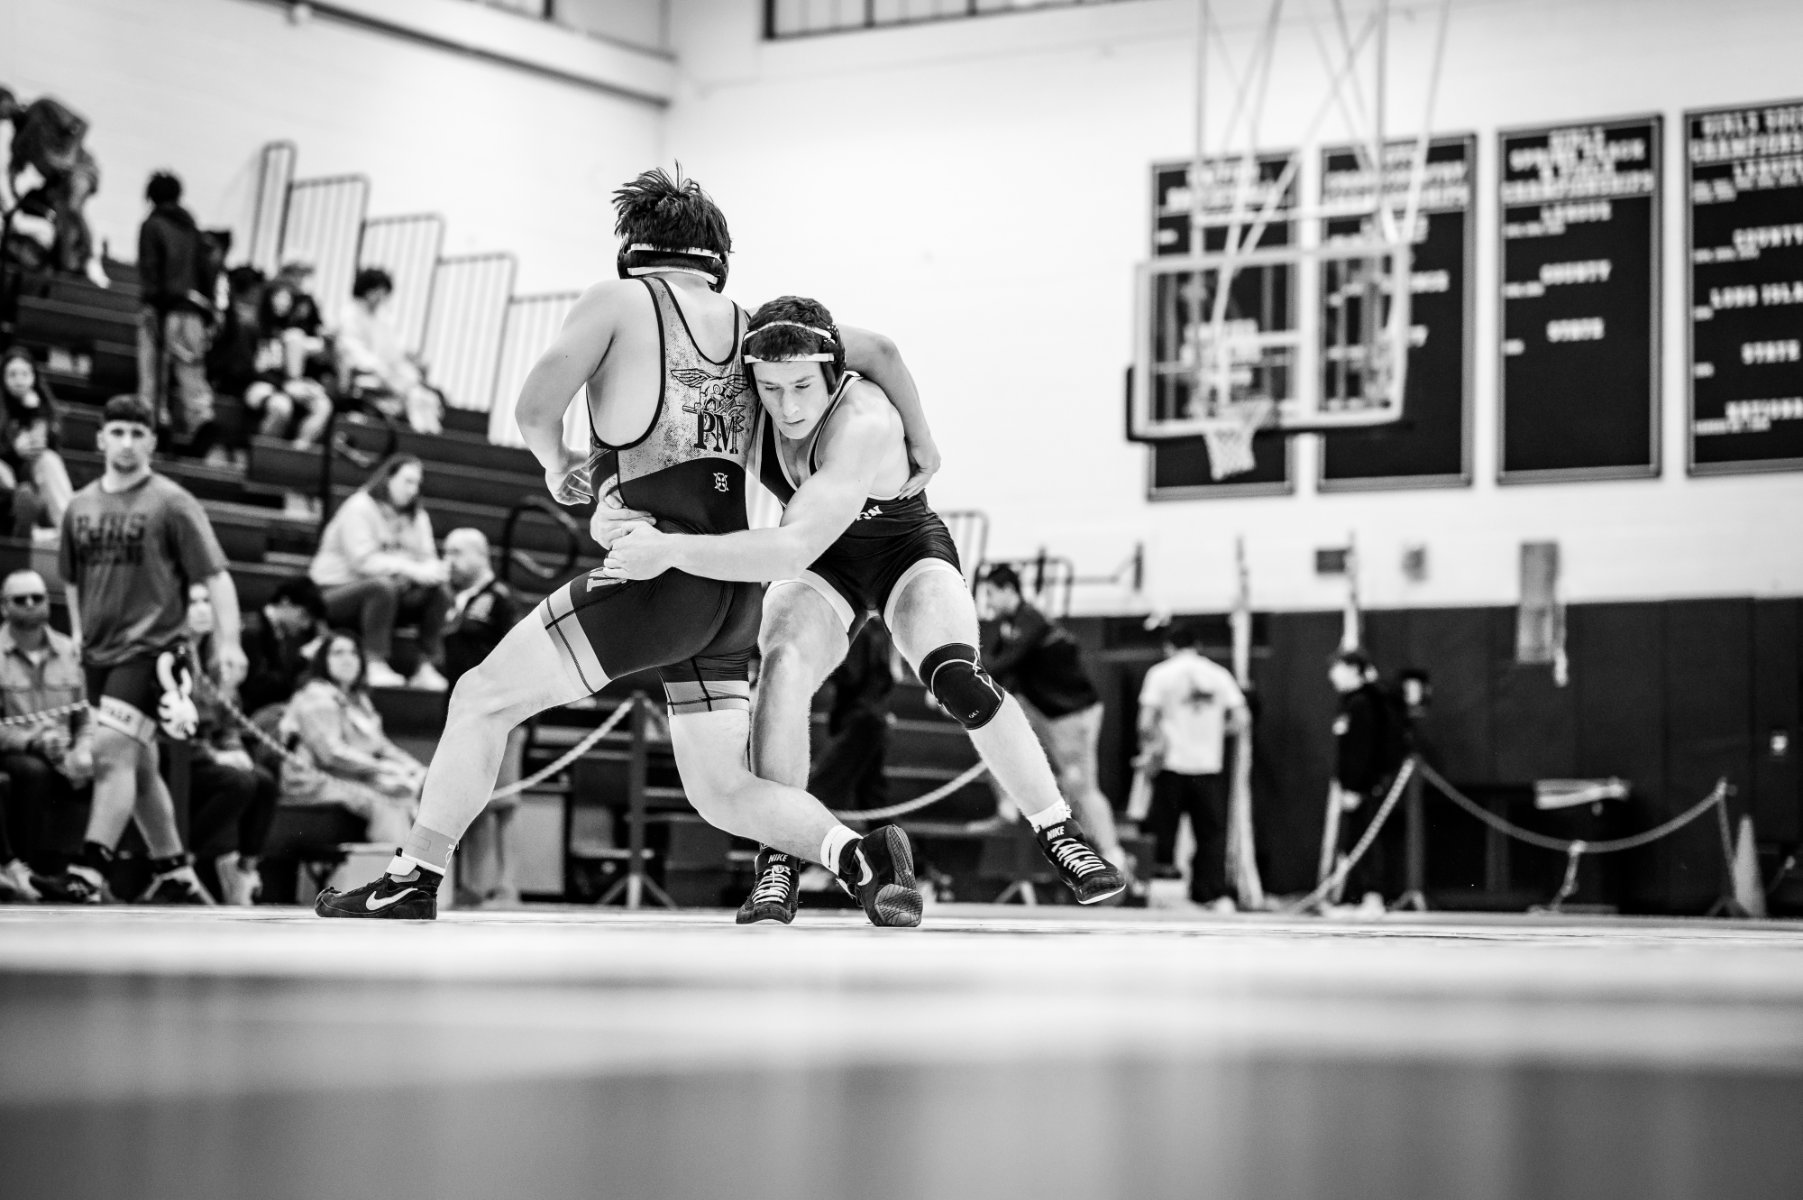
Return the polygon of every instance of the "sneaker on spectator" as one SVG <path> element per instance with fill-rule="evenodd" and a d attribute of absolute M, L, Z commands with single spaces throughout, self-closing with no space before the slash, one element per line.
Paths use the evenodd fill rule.
<path fill-rule="evenodd" d="M 249 906 L 254 904 L 261 889 L 262 881 L 256 867 L 244 867 L 238 853 L 234 851 L 219 856 L 216 861 L 216 869 L 219 880 L 222 904 L 233 906 Z"/>
<path fill-rule="evenodd" d="M 205 889 L 191 865 L 186 865 L 155 876 L 146 890 L 138 899 L 139 903 L 151 904 L 213 906 L 215 902 Z"/>
<path fill-rule="evenodd" d="M 368 662 L 366 670 L 366 683 L 370 688 L 402 688 L 407 686 L 407 679 L 394 670 L 385 660 L 371 658 Z"/>
<path fill-rule="evenodd" d="M 1380 894 L 1374 891 L 1364 893 L 1355 911 L 1357 916 L 1361 919 L 1374 919 L 1384 916 L 1387 910 L 1386 903 Z"/>
<path fill-rule="evenodd" d="M 1057 870 L 1063 883 L 1071 890 L 1080 904 L 1089 905 L 1100 903 L 1124 892 L 1127 885 L 1126 875 L 1103 857 L 1075 820 L 1067 819 L 1040 831 L 1037 836 L 1042 853 Z"/>
<path fill-rule="evenodd" d="M 414 689 L 440 692 L 448 690 L 448 682 L 435 666 L 427 662 L 422 662 L 407 685 Z"/>
<path fill-rule="evenodd" d="M 56 903 L 93 904 L 114 903 L 115 898 L 102 875 L 91 868 L 80 864 L 70 864 L 61 875 L 48 878 L 49 888 L 40 886 L 39 890 L 47 900 Z"/>
<path fill-rule="evenodd" d="M 31 872 L 28 865 L 21 860 L 15 858 L 0 868 L 0 890 L 9 890 L 17 896 L 16 902 L 36 903 L 45 898 L 37 885 L 41 880 Z"/>
<path fill-rule="evenodd" d="M 797 911 L 800 873 L 805 864 L 783 852 L 765 848 L 756 855 L 757 879 L 752 891 L 736 913 L 736 924 L 749 924 L 766 922 L 791 923 Z"/>

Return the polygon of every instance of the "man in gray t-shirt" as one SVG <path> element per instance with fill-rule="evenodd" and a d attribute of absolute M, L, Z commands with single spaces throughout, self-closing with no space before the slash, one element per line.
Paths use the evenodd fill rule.
<path fill-rule="evenodd" d="M 70 867 L 61 882 L 70 899 L 96 903 L 105 898 L 113 853 L 127 822 L 136 817 L 151 852 L 154 880 L 144 900 L 210 904 L 180 843 L 172 800 L 158 770 L 157 721 L 184 652 L 188 589 L 193 582 L 206 585 L 214 608 L 219 673 L 233 687 L 244 675 L 236 591 L 223 554 L 200 505 L 184 488 L 150 470 L 155 437 L 149 405 L 125 395 L 107 403 L 99 436 L 106 471 L 74 496 L 63 520 L 60 560 L 74 637 L 80 646 L 96 728 L 94 800 L 80 861 Z"/>

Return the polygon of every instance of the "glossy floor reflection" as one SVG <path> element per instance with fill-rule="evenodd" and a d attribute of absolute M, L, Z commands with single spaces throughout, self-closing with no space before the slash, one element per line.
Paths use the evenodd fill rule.
<path fill-rule="evenodd" d="M 735 928 L 729 913 L 645 915 L 583 909 L 449 915 L 434 925 L 320 921 L 298 910 L 0 909 L 0 1195 L 166 1197 L 1145 1197 L 1794 1197 L 1803 1191 L 1803 927 L 1786 924 L 1429 915 L 1362 924 L 1140 912 L 937 906 L 919 931 L 874 931 L 849 914 L 807 912 L 791 928 Z"/>

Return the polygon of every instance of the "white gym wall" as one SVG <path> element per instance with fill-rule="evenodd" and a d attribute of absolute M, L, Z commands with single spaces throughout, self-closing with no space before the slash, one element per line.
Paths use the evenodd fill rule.
<path fill-rule="evenodd" d="M 1803 475 L 1686 479 L 1681 112 L 1688 107 L 1797 98 L 1803 7 L 1785 0 L 1455 0 L 1436 130 L 1478 133 L 1474 485 L 1452 490 L 1315 495 L 1316 452 L 1309 438 L 1298 444 L 1296 496 L 1147 503 L 1145 451 L 1122 437 L 1122 372 L 1131 355 L 1132 265 L 1149 254 L 1149 165 L 1193 153 L 1194 0 L 1150 0 L 762 43 L 757 6 L 732 0 L 681 0 L 673 9 L 672 44 L 682 68 L 682 89 L 670 116 L 669 143 L 724 202 L 739 243 L 734 292 L 750 300 L 783 291 L 813 292 L 845 320 L 886 330 L 899 340 L 921 384 L 947 459 L 932 496 L 940 507 L 980 507 L 992 516 L 991 552 L 1028 555 L 1043 544 L 1092 574 L 1111 570 L 1144 538 L 1153 600 L 1181 608 L 1223 609 L 1231 600 L 1233 536 L 1246 535 L 1257 606 L 1288 609 L 1337 606 L 1343 584 L 1314 576 L 1312 548 L 1359 538 L 1365 603 L 1378 607 L 1514 603 L 1519 542 L 1558 539 L 1569 601 L 1803 592 L 1803 540 L 1789 534 L 1803 505 Z M 1499 128 L 1649 112 L 1665 113 L 1663 475 L 1650 481 L 1500 488 L 1496 477 L 1496 132 Z M 1325 83 L 1306 35 L 1278 62 L 1261 143 L 1273 149 L 1296 145 Z M 1435 5 L 1398 3 L 1391 52 L 1395 122 L 1416 122 Z M 1264 4 L 1216 0 L 1238 60 L 1244 64 Z M 1428 547 L 1427 581 L 1405 583 L 1399 561 L 1408 543 Z M 1122 604 L 1123 594 L 1102 589 L 1087 596 L 1090 607 Z"/>

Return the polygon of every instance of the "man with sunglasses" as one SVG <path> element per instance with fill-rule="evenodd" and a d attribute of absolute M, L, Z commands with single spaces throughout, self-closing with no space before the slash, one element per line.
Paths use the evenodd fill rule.
<path fill-rule="evenodd" d="M 8 724 L 0 725 L 0 771 L 10 782 L 5 833 L 10 838 L 13 854 L 0 853 L 0 889 L 8 885 L 23 899 L 65 899 L 55 882 L 32 872 L 49 869 L 51 823 L 55 809 L 76 803 L 76 792 L 91 781 L 93 770 L 92 724 L 85 708 L 76 708 L 85 698 L 85 682 L 76 647 L 70 638 L 48 627 L 48 589 L 44 578 L 33 570 L 17 570 L 0 581 L 0 695 Z"/>
<path fill-rule="evenodd" d="M 205 583 L 214 609 L 216 658 L 224 685 L 234 688 L 245 676 L 237 594 L 223 553 L 200 504 L 183 487 L 151 470 L 156 441 L 151 406 L 134 396 L 118 396 L 106 404 L 98 440 L 105 466 L 102 476 L 76 493 L 64 517 L 60 557 L 73 635 L 80 646 L 94 718 L 95 796 L 80 858 L 61 878 L 74 899 L 93 904 L 106 899 L 113 854 L 127 823 L 136 819 L 149 850 L 153 881 L 141 900 L 165 903 L 212 903 L 182 846 L 171 795 L 159 772 L 158 720 L 178 718 L 188 701 L 176 690 L 177 664 L 186 654 L 189 585 Z"/>

